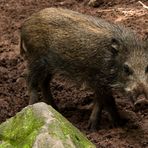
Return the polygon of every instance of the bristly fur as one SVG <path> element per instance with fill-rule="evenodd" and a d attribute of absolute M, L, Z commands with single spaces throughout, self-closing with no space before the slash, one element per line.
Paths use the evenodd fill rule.
<path fill-rule="evenodd" d="M 92 88 L 96 95 L 96 97 L 93 111 L 90 118 L 90 127 L 95 129 L 101 115 L 102 108 L 106 108 L 110 114 L 115 125 L 116 124 L 120 123 L 120 117 L 117 110 L 114 99 L 111 92 L 112 87 L 125 87 L 125 77 L 123 77 L 123 65 L 129 58 L 135 57 L 132 53 L 138 53 L 138 60 L 142 59 L 145 54 L 143 47 L 143 43 L 139 37 L 135 33 L 128 29 L 116 24 L 110 23 L 102 19 L 78 13 L 70 10 L 58 8 L 48 8 L 34 14 L 25 21 L 21 28 L 21 52 L 26 58 L 28 62 L 28 70 L 29 70 L 27 83 L 28 83 L 30 94 L 30 104 L 38 102 L 37 91 L 38 86 L 40 86 L 46 101 L 55 107 L 52 98 L 51 92 L 48 92 L 47 86 L 54 74 L 58 73 L 62 73 L 69 77 L 79 84 L 86 82 L 88 86 Z M 144 62 L 143 60 L 138 62 Z"/>

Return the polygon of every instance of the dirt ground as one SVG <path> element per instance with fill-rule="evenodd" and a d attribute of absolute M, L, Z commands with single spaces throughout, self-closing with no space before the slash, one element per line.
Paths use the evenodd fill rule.
<path fill-rule="evenodd" d="M 140 37 L 146 38 L 148 35 L 148 9 L 143 8 L 143 6 L 136 0 L 103 0 L 99 7 L 95 8 L 87 6 L 88 0 L 0 0 L 0 123 L 13 116 L 28 104 L 28 96 L 26 86 L 24 81 L 21 76 L 25 68 L 25 64 L 23 60 L 19 54 L 19 29 L 23 21 L 33 13 L 38 11 L 44 8 L 53 6 L 57 7 L 58 6 L 71 9 L 77 11 L 88 14 L 103 18 L 112 22 L 116 22 L 122 24 L 131 28 L 138 32 L 142 36 Z M 52 82 L 52 92 L 58 106 L 63 115 L 84 133 L 85 133 L 90 140 L 99 148 L 148 148 L 148 109 L 142 110 L 135 113 L 132 108 L 129 100 L 121 98 L 117 98 L 118 107 L 131 113 L 135 124 L 128 124 L 121 128 L 112 128 L 107 113 L 103 111 L 103 117 L 99 131 L 93 132 L 89 131 L 87 128 L 88 119 L 91 112 L 89 105 L 93 97 L 93 93 L 91 92 L 79 90 L 79 88 L 76 88 L 70 84 L 65 79 L 61 77 L 56 77 Z M 141 1 L 148 6 L 148 1 L 146 0 Z M 85 107 L 88 105 L 88 108 Z"/>

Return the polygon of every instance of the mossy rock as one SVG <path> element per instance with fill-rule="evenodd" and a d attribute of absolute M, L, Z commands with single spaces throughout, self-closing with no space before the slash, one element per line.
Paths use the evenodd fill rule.
<path fill-rule="evenodd" d="M 36 104 L 28 106 L 18 113 L 13 117 L 9 119 L 5 122 L 0 125 L 0 148 L 95 148 L 95 147 L 82 133 L 67 120 L 59 113 L 50 106 L 44 103 L 36 103 Z"/>

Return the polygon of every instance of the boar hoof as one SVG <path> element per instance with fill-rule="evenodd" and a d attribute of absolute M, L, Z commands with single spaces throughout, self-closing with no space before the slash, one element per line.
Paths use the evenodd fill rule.
<path fill-rule="evenodd" d="M 121 127 L 125 125 L 128 121 L 129 119 L 122 117 L 119 118 L 113 121 L 113 127 Z"/>
<path fill-rule="evenodd" d="M 96 121 L 92 121 L 90 120 L 88 124 L 88 129 L 93 132 L 97 131 L 99 129 L 98 122 Z"/>

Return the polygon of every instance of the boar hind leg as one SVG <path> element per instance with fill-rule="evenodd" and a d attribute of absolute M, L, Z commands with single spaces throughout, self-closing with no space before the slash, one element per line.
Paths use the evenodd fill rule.
<path fill-rule="evenodd" d="M 30 98 L 29 103 L 29 105 L 31 105 L 37 102 L 38 102 L 38 83 L 36 77 L 35 78 L 34 73 L 33 75 L 31 71 L 29 71 L 27 77 L 26 81 L 27 79 L 27 85 Z"/>
<path fill-rule="evenodd" d="M 29 104 L 33 104 L 39 101 L 38 93 L 39 87 L 40 86 L 42 86 L 41 88 L 42 88 L 43 93 L 47 98 L 47 95 L 45 95 L 47 90 L 47 87 L 46 90 L 44 86 L 44 89 L 43 87 L 43 85 L 47 86 L 48 85 L 44 82 L 47 81 L 48 81 L 47 84 L 49 81 L 47 77 L 47 76 L 49 73 L 48 67 L 49 67 L 47 59 L 42 56 L 43 57 L 36 57 L 36 59 L 30 59 L 32 60 L 28 62 L 28 76 L 27 81 L 29 93 L 30 97 Z"/>
<path fill-rule="evenodd" d="M 42 81 L 40 85 L 43 96 L 43 99 L 45 103 L 49 104 L 57 110 L 58 110 L 58 108 L 54 102 L 50 88 L 50 84 L 51 78 L 52 77 L 51 74 L 48 74 L 45 78 L 44 76 L 44 80 L 43 78 Z"/>
<path fill-rule="evenodd" d="M 99 102 L 98 98 L 95 98 L 94 102 L 94 106 L 89 120 L 89 126 L 90 130 L 94 131 L 98 129 L 100 120 L 101 120 L 101 116 L 103 107 L 103 104 L 100 102 Z"/>

